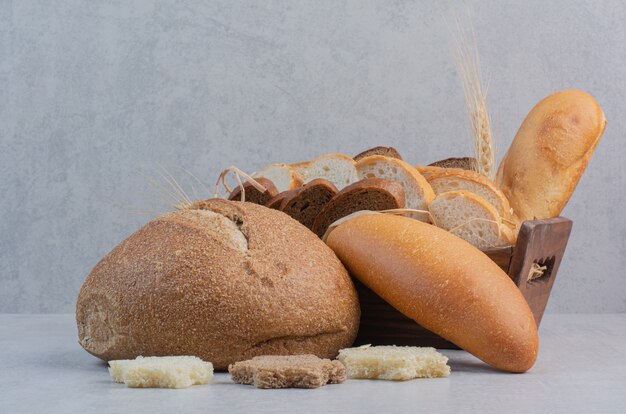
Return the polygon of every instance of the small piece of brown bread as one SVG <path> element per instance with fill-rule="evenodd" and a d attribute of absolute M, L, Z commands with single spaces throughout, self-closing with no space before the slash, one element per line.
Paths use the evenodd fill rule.
<path fill-rule="evenodd" d="M 362 152 L 352 158 L 356 161 L 358 161 L 363 158 L 374 155 L 381 155 L 402 160 L 402 158 L 400 154 L 395 148 L 391 147 L 379 146 L 372 148 Z"/>
<path fill-rule="evenodd" d="M 299 192 L 299 188 L 294 190 L 289 190 L 281 192 L 274 196 L 265 203 L 264 205 L 269 208 L 273 209 L 280 210 L 281 205 L 284 200 L 287 196 Z"/>
<path fill-rule="evenodd" d="M 321 359 L 316 356 L 308 354 L 306 355 L 284 356 L 258 356 L 246 361 L 237 362 L 228 366 L 228 370 L 233 381 L 240 384 L 249 384 L 259 388 L 269 389 L 274 388 L 316 388 L 329 384 L 342 383 L 346 380 L 345 366 L 337 360 Z"/>
<path fill-rule="evenodd" d="M 439 167 L 444 168 L 458 168 L 466 170 L 475 171 L 476 169 L 476 159 L 472 157 L 464 157 L 460 158 L 449 158 L 431 163 L 429 166 Z"/>
<path fill-rule="evenodd" d="M 337 188 L 330 182 L 324 179 L 315 179 L 304 185 L 299 189 L 287 195 L 281 203 L 280 210 L 310 229 L 316 217 L 319 213 L 338 192 Z"/>
<path fill-rule="evenodd" d="M 264 205 L 272 198 L 278 194 L 278 190 L 270 179 L 263 178 L 254 179 L 266 189 L 263 193 L 260 191 L 249 182 L 242 183 L 245 191 L 245 201 L 260 205 Z M 241 201 L 241 186 L 237 186 L 232 191 L 228 199 L 234 201 Z"/>
<path fill-rule="evenodd" d="M 359 181 L 345 188 L 333 197 L 331 200 L 317 216 L 312 227 L 312 231 L 320 237 L 324 235 L 329 226 L 334 222 L 339 219 L 355 212 L 363 210 L 369 210 L 374 211 L 399 208 L 405 208 L 405 195 L 402 185 L 392 180 L 376 178 L 367 178 Z"/>

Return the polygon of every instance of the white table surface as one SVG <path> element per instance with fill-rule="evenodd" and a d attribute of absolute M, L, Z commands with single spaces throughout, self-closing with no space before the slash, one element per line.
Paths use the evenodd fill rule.
<path fill-rule="evenodd" d="M 0 413 L 41 413 L 108 412 L 148 413 L 297 412 L 340 412 L 385 413 L 393 412 L 456 413 L 474 412 L 489 413 L 570 413 L 575 412 L 626 413 L 626 314 L 570 315 L 546 315 L 540 330 L 540 352 L 538 361 L 530 372 L 523 374 L 509 374 L 495 371 L 463 351 L 443 351 L 450 359 L 452 373 L 448 379 L 422 379 L 404 382 L 353 380 L 312 390 L 262 390 L 232 383 L 226 373 L 217 374 L 212 384 L 179 390 L 161 389 L 130 389 L 111 381 L 105 364 L 87 353 L 78 345 L 76 328 L 73 315 L 5 315 L 0 315 Z"/>

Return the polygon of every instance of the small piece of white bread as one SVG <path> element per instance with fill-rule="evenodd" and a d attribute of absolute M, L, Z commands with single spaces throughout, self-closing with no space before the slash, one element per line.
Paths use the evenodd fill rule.
<path fill-rule="evenodd" d="M 399 381 L 422 378 L 448 377 L 451 368 L 447 365 L 448 358 L 430 347 L 371 346 L 367 345 L 361 347 L 344 349 L 340 350 L 337 358 L 346 368 L 346 374 L 349 379 L 377 379 Z"/>
<path fill-rule="evenodd" d="M 457 168 L 440 168 L 436 170 L 431 170 L 426 178 L 436 195 L 446 192 L 459 190 L 463 190 L 471 192 L 481 197 L 495 207 L 501 217 L 507 218 L 510 217 L 511 209 L 508 200 L 499 188 L 488 178 L 476 172 Z"/>
<path fill-rule="evenodd" d="M 109 372 L 113 381 L 117 383 L 123 383 L 132 388 L 186 388 L 192 385 L 206 384 L 210 382 L 213 376 L 213 366 L 210 362 L 206 362 L 195 356 L 181 356 L 147 357 L 140 356 L 133 360 L 115 360 L 109 361 Z"/>
<path fill-rule="evenodd" d="M 435 198 L 435 194 L 425 178 L 415 168 L 404 161 L 379 155 L 362 158 L 356 165 L 356 169 L 360 179 L 369 178 L 381 178 L 393 180 L 401 184 L 404 190 L 406 198 L 405 207 L 408 209 L 414 209 L 427 211 L 429 203 Z M 410 216 L 419 219 L 422 221 L 427 221 L 427 214 L 414 214 Z"/>
<path fill-rule="evenodd" d="M 303 178 L 305 184 L 315 179 L 322 178 L 331 182 L 339 190 L 359 180 L 355 166 L 355 162 L 351 157 L 338 153 L 333 153 L 320 156 L 310 161 L 295 163 L 290 166 Z"/>
<path fill-rule="evenodd" d="M 465 240 L 481 250 L 514 244 L 514 230 L 503 222 L 495 207 L 476 194 L 462 190 L 440 193 L 430 205 L 429 209 L 435 224 L 440 227 Z"/>
<path fill-rule="evenodd" d="M 299 187 L 303 184 L 303 179 L 296 171 L 296 170 L 289 165 L 285 164 L 272 164 L 257 172 L 252 175 L 253 178 L 262 177 L 271 180 L 274 184 L 279 193 L 285 191 L 292 190 Z"/>

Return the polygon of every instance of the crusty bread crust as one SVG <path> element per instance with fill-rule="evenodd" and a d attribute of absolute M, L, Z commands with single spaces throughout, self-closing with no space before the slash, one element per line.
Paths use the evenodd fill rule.
<path fill-rule="evenodd" d="M 96 265 L 83 285 L 77 301 L 76 314 L 80 344 L 89 352 L 102 359 L 131 359 L 138 356 L 193 355 L 213 363 L 216 369 L 223 370 L 231 363 L 259 355 L 311 353 L 324 358 L 333 358 L 340 349 L 351 345 L 357 333 L 360 312 L 356 292 L 348 274 L 332 251 L 309 230 L 281 212 L 250 203 L 212 199 L 200 204 L 204 210 L 186 210 L 165 214 L 150 222 L 115 248 Z"/>
<path fill-rule="evenodd" d="M 512 206 L 514 215 L 521 221 L 557 217 L 568 201 L 588 163 L 606 127 L 606 119 L 602 110 L 593 97 L 585 92 L 574 90 L 565 90 L 546 97 L 531 110 L 522 124 L 499 167 L 496 178 L 496 184 L 500 187 Z"/>
<path fill-rule="evenodd" d="M 487 194 L 493 200 L 492 204 L 495 208 L 500 216 L 505 218 L 509 218 L 511 208 L 507 199 L 501 190 L 497 187 L 495 183 L 488 178 L 476 172 L 457 168 L 440 168 L 429 172 L 427 179 L 436 195 L 443 191 L 438 191 L 439 185 L 445 185 L 446 180 L 455 180 L 469 182 L 479 186 L 482 190 L 480 193 L 475 193 L 484 199 L 488 200 Z M 472 191 L 464 186 L 460 186 L 455 190 L 463 190 Z"/>
<path fill-rule="evenodd" d="M 333 229 L 327 239 L 328 244 L 340 258 L 351 274 L 398 310 L 424 327 L 461 347 L 494 367 L 511 372 L 523 372 L 531 368 L 537 358 L 538 346 L 537 327 L 531 310 L 518 288 L 497 264 L 475 247 L 446 231 L 425 223 L 403 217 L 380 214 L 353 217 Z"/>

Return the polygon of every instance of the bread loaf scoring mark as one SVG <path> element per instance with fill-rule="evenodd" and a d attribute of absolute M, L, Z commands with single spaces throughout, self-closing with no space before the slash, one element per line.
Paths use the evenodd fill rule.
<path fill-rule="evenodd" d="M 213 234 L 218 238 L 226 240 L 231 247 L 244 253 L 249 249 L 249 240 L 244 228 L 244 222 L 241 216 L 234 214 L 228 215 L 222 211 L 217 211 L 208 208 L 207 204 L 202 202 L 195 202 L 189 210 L 185 210 L 193 214 L 197 214 L 199 219 L 202 223 L 203 228 Z M 193 224 L 197 224 L 193 216 L 185 215 L 181 213 L 178 217 L 192 220 Z M 173 215 L 178 213 L 169 213 Z"/>

